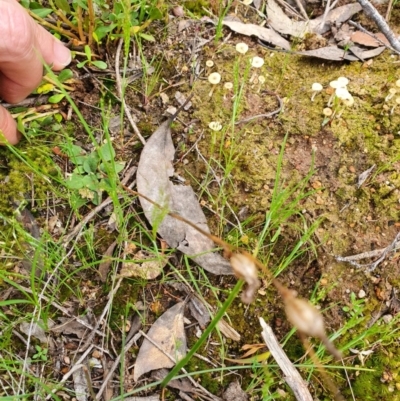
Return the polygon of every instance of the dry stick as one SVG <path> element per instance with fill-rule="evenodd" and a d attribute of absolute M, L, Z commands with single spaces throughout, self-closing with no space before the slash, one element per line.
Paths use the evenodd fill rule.
<path fill-rule="evenodd" d="M 392 243 L 382 250 L 378 250 L 357 255 L 353 256 L 345 257 L 336 257 L 336 260 L 342 262 L 347 262 L 354 266 L 358 268 L 364 268 L 362 267 L 368 268 L 366 272 L 372 272 L 387 256 L 391 252 L 399 248 L 400 246 L 400 231 L 396 236 Z M 371 253 L 375 257 L 375 252 L 379 252 L 380 256 L 376 261 L 368 264 L 360 264 L 354 261 L 359 260 L 366 257 L 370 257 Z"/>
<path fill-rule="evenodd" d="M 187 377 L 189 380 L 193 385 L 195 387 L 202 391 L 213 400 L 220 401 L 221 399 L 211 393 L 202 386 L 191 377 L 186 370 L 186 369 L 182 368 L 181 370 L 186 374 L 188 375 Z M 145 333 L 141 330 L 140 329 L 139 333 L 154 346 L 161 352 L 166 356 L 175 364 L 177 363 L 176 359 L 169 354 L 156 342 Z"/>
<path fill-rule="evenodd" d="M 306 21 L 310 20 L 309 19 L 307 14 L 305 10 L 301 1 L 299 0 L 295 0 L 296 4 L 297 5 L 299 9 Z"/>
<path fill-rule="evenodd" d="M 87 329 L 93 331 L 95 329 L 95 334 L 99 335 L 103 337 L 106 336 L 102 332 L 97 330 L 92 326 L 83 320 L 78 317 L 73 316 L 69 310 L 56 303 L 55 301 L 50 301 L 50 299 L 44 295 L 39 294 L 38 297 L 41 301 L 43 301 L 61 311 L 65 315 L 70 317 L 80 324 L 87 328 Z M 18 287 L 24 291 L 33 294 L 33 291 L 29 288 L 22 286 Z"/>
<path fill-rule="evenodd" d="M 80 222 L 80 223 L 75 226 L 64 238 L 64 242 L 65 246 L 74 238 L 78 239 L 82 232 L 82 228 L 98 213 L 110 204 L 112 203 L 112 198 L 108 196 L 101 204 L 97 206 L 88 213 Z M 133 166 L 126 172 L 122 180 L 121 179 L 121 184 L 126 185 L 130 179 L 135 173 L 138 167 Z"/>
<path fill-rule="evenodd" d="M 393 0 L 389 0 L 389 2 L 386 15 L 385 18 L 386 21 L 389 22 L 390 17 L 393 4 Z"/>
<path fill-rule="evenodd" d="M 102 313 L 98 319 L 97 318 L 97 323 L 92 333 L 90 333 L 83 346 L 79 348 L 77 352 L 82 352 L 87 349 L 90 345 L 90 343 L 96 333 L 95 333 L 101 325 L 104 318 L 109 311 L 111 307 L 114 300 L 114 297 L 120 286 L 122 282 L 123 278 L 121 276 L 114 287 L 108 296 L 108 301 L 102 312 Z M 105 336 L 103 333 L 103 337 Z"/>
<path fill-rule="evenodd" d="M 364 33 L 372 37 L 373 38 L 382 45 L 394 52 L 398 53 L 394 48 L 390 46 L 385 43 L 378 37 L 374 34 L 370 32 L 363 27 L 361 26 L 362 25 L 351 20 L 349 20 L 348 23 L 353 26 L 355 27 Z"/>
<path fill-rule="evenodd" d="M 145 140 L 141 134 L 125 101 L 123 94 L 122 87 L 122 83 L 121 79 L 119 66 L 121 49 L 123 42 L 122 37 L 119 41 L 116 53 L 115 60 L 115 67 L 116 79 L 117 89 L 118 95 L 121 100 L 124 109 L 133 130 L 143 145 L 147 144 Z"/>
<path fill-rule="evenodd" d="M 328 0 L 326 6 L 321 23 L 320 22 L 319 27 L 323 28 L 325 24 L 328 13 L 335 7 L 338 2 L 338 0 L 334 1 L 334 2 L 331 6 L 330 1 L 331 0 Z"/>
<path fill-rule="evenodd" d="M 400 43 L 387 23 L 384 19 L 378 12 L 372 4 L 367 0 L 357 0 L 362 7 L 367 16 L 369 16 L 376 23 L 378 27 L 388 40 L 396 52 L 400 54 Z"/>
<path fill-rule="evenodd" d="M 306 384 L 299 373 L 293 365 L 281 347 L 274 334 L 271 327 L 266 323 L 262 317 L 258 319 L 263 330 L 261 334 L 273 357 L 285 375 L 284 379 L 292 390 L 297 400 L 302 401 L 314 401 L 308 389 Z"/>
<path fill-rule="evenodd" d="M 76 371 L 80 369 L 84 366 L 83 363 L 86 357 L 87 357 L 94 347 L 94 345 L 91 345 L 81 356 L 71 369 L 66 373 L 58 383 L 58 386 L 52 389 L 51 394 L 50 394 L 46 397 L 46 401 L 52 398 L 52 394 L 56 393 L 61 387 L 61 384 L 65 383 L 70 377 Z"/>

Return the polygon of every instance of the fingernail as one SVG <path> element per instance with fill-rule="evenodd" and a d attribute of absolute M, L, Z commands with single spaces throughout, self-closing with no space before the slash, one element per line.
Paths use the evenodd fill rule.
<path fill-rule="evenodd" d="M 54 47 L 54 58 L 55 56 L 54 64 L 58 64 L 63 67 L 67 66 L 71 61 L 71 53 L 69 49 L 63 45 L 61 41 L 56 41 Z"/>

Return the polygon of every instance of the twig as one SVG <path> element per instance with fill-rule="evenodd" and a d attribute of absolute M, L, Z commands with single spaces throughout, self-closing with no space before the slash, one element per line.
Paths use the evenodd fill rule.
<path fill-rule="evenodd" d="M 389 253 L 399 248 L 400 248 L 400 231 L 390 245 L 385 248 L 368 252 L 362 253 L 362 254 L 345 257 L 338 256 L 335 260 L 342 262 L 347 262 L 354 266 L 358 268 L 367 268 L 367 272 L 373 272 L 377 266 L 387 257 Z M 360 260 L 366 258 L 378 256 L 379 254 L 380 256 L 375 262 L 367 264 L 360 264 L 355 261 Z"/>
<path fill-rule="evenodd" d="M 73 316 L 69 310 L 58 304 L 54 301 L 50 301 L 50 299 L 44 295 L 42 294 L 37 295 L 37 296 L 40 301 L 44 301 L 47 304 L 49 304 L 59 310 L 67 316 L 71 317 L 72 318 L 77 322 L 87 328 L 88 330 L 95 331 L 95 334 L 99 335 L 103 337 L 106 336 L 101 331 L 95 330 L 96 329 L 85 321 L 79 318 L 80 317 Z M 22 291 L 27 292 L 33 294 L 34 292 L 29 288 L 22 286 L 17 287 Z"/>
<path fill-rule="evenodd" d="M 115 62 L 116 82 L 118 95 L 121 99 L 124 110 L 127 116 L 133 130 L 139 139 L 142 143 L 144 145 L 147 143 L 141 134 L 126 103 L 123 95 L 122 84 L 119 67 L 121 49 L 123 43 L 123 39 L 121 38 L 118 45 L 115 58 Z"/>
<path fill-rule="evenodd" d="M 397 52 L 394 48 L 390 46 L 385 43 L 378 37 L 374 34 L 370 32 L 363 27 L 361 26 L 362 25 L 351 20 L 350 20 L 347 22 L 351 25 L 355 27 L 364 33 L 370 36 L 376 40 L 378 42 L 387 48 L 392 51 Z"/>
<path fill-rule="evenodd" d="M 268 94 L 273 95 L 275 96 L 279 103 L 279 108 L 274 111 L 269 113 L 252 116 L 239 121 L 234 124 L 237 125 L 242 124 L 242 123 L 251 121 L 255 119 L 262 118 L 267 118 L 271 117 L 276 114 L 277 114 L 282 110 L 283 104 L 282 100 L 276 93 L 272 92 L 268 92 Z"/>
<path fill-rule="evenodd" d="M 378 12 L 372 4 L 367 0 L 357 0 L 362 7 L 367 16 L 368 16 L 376 23 L 378 27 L 388 40 L 392 46 L 395 51 L 400 55 L 400 43 L 389 26 L 385 20 Z"/>
<path fill-rule="evenodd" d="M 273 357 L 285 375 L 285 380 L 293 392 L 297 400 L 302 401 L 314 401 L 308 389 L 306 384 L 299 373 L 293 365 L 281 347 L 274 334 L 270 326 L 266 323 L 262 317 L 258 319 L 263 330 L 261 334 Z"/>
<path fill-rule="evenodd" d="M 389 0 L 389 2 L 386 15 L 385 18 L 385 19 L 388 23 L 390 18 L 392 8 L 393 6 L 393 0 Z"/>
<path fill-rule="evenodd" d="M 52 398 L 52 394 L 56 393 L 61 387 L 61 384 L 65 383 L 75 371 L 79 370 L 83 365 L 82 363 L 92 350 L 94 346 L 95 345 L 91 345 L 81 356 L 79 359 L 71 369 L 63 376 L 59 382 L 57 387 L 53 388 L 51 392 L 46 398 L 46 400 L 48 400 Z"/>
<path fill-rule="evenodd" d="M 303 6 L 303 5 L 300 0 L 295 0 L 296 4 L 299 9 L 301 13 L 307 22 L 309 20 L 308 16 Z"/>
<path fill-rule="evenodd" d="M 104 318 L 109 311 L 111 307 L 114 300 L 114 297 L 120 286 L 123 279 L 121 276 L 114 287 L 108 296 L 108 301 L 102 312 L 100 316 L 97 320 L 97 323 L 92 332 L 90 333 L 83 346 L 79 348 L 77 352 L 84 352 L 91 344 L 93 338 L 96 333 L 96 332 L 102 323 Z M 103 337 L 105 336 L 103 333 Z"/>
<path fill-rule="evenodd" d="M 79 239 L 83 227 L 98 213 L 110 204 L 112 203 L 112 198 L 108 196 L 101 204 L 97 206 L 88 213 L 80 222 L 80 223 L 75 226 L 64 238 L 64 242 L 65 246 L 74 238 Z M 124 185 L 126 185 L 130 179 L 135 173 L 138 167 L 133 166 L 126 172 L 121 182 Z"/>
<path fill-rule="evenodd" d="M 328 13 L 335 7 L 338 2 L 338 0 L 334 1 L 334 2 L 331 6 L 330 1 L 331 0 L 328 0 L 326 6 L 321 23 L 320 22 L 319 27 L 322 29 L 324 27 Z"/>

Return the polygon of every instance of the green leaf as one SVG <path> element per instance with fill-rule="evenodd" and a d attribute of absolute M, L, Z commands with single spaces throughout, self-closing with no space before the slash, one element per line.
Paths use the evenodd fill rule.
<path fill-rule="evenodd" d="M 107 64 L 105 62 L 98 60 L 94 61 L 91 63 L 98 68 L 102 70 L 108 69 L 107 68 Z"/>
<path fill-rule="evenodd" d="M 84 50 L 85 54 L 86 54 L 88 62 L 89 61 L 91 61 L 92 57 L 92 53 L 90 47 L 87 45 L 85 45 Z"/>
<path fill-rule="evenodd" d="M 65 96 L 64 94 L 58 94 L 50 96 L 48 100 L 50 102 L 48 103 L 56 104 L 60 102 Z"/>
<path fill-rule="evenodd" d="M 67 188 L 71 189 L 75 189 L 77 190 L 82 188 L 85 187 L 85 182 L 84 184 L 83 176 L 80 174 L 73 173 L 66 182 L 66 184 Z"/>
<path fill-rule="evenodd" d="M 96 172 L 99 159 L 97 155 L 98 154 L 92 153 L 86 157 L 82 165 L 85 172 L 88 173 L 94 173 Z"/>
<path fill-rule="evenodd" d="M 155 38 L 152 35 L 143 33 L 139 33 L 139 36 L 144 39 L 151 42 L 155 42 Z"/>
<path fill-rule="evenodd" d="M 149 13 L 149 18 L 152 20 L 161 20 L 163 18 L 163 14 L 162 13 L 158 8 L 155 7 L 151 9 Z"/>
<path fill-rule="evenodd" d="M 44 18 L 53 12 L 53 10 L 51 9 L 45 8 L 41 8 L 43 9 L 35 9 L 31 10 L 34 14 L 41 18 Z"/>
<path fill-rule="evenodd" d="M 55 3 L 57 6 L 59 8 L 67 14 L 71 14 L 71 9 L 69 4 L 67 0 L 55 0 Z"/>
<path fill-rule="evenodd" d="M 74 157 L 83 155 L 85 153 L 82 147 L 75 145 L 71 144 L 67 144 L 62 146 L 63 150 L 69 157 L 73 159 Z"/>
<path fill-rule="evenodd" d="M 125 162 L 119 162 L 115 163 L 115 173 L 117 173 L 117 174 L 122 171 L 125 167 Z"/>
<path fill-rule="evenodd" d="M 115 24 L 106 25 L 108 26 L 103 25 L 97 28 L 93 34 L 93 36 L 97 43 L 99 43 L 106 35 L 114 30 L 117 26 L 117 24 L 113 23 Z"/>
<path fill-rule="evenodd" d="M 100 157 L 102 160 L 107 162 L 113 160 L 115 156 L 115 152 L 111 144 L 107 143 L 105 144 L 104 144 L 98 149 L 98 153 L 100 156 Z"/>
<path fill-rule="evenodd" d="M 84 61 L 83 61 L 77 64 L 78 69 L 79 68 L 83 68 L 81 67 L 85 66 L 88 61 L 86 60 Z"/>
<path fill-rule="evenodd" d="M 58 76 L 58 80 L 62 83 L 69 79 L 71 79 L 73 76 L 73 72 L 69 69 L 64 69 L 63 72 L 62 70 Z"/>

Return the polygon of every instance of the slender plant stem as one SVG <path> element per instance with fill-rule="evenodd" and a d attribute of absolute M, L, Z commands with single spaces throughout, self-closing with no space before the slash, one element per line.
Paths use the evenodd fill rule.
<path fill-rule="evenodd" d="M 181 360 L 179 361 L 162 382 L 161 386 L 165 387 L 188 362 L 206 340 L 223 316 L 227 310 L 239 293 L 244 283 L 244 280 L 239 280 L 234 287 L 230 293 L 228 297 L 207 328 L 197 342 L 193 346 L 186 356 Z"/>

